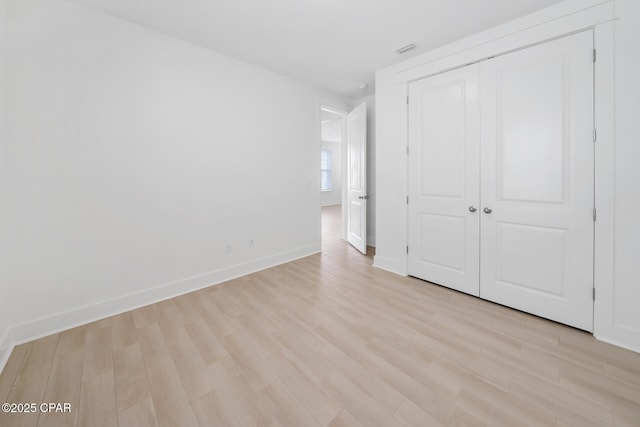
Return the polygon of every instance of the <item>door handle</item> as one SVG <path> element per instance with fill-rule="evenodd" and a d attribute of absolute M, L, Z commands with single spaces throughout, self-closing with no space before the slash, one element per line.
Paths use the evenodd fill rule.
<path fill-rule="evenodd" d="M 358 199 L 363 200 L 368 200 L 369 198 L 369 196 L 359 196 Z"/>
<path fill-rule="evenodd" d="M 469 211 L 473 213 L 477 211 L 477 209 L 473 206 L 469 206 Z"/>
<path fill-rule="evenodd" d="M 485 207 L 483 210 L 485 214 L 490 214 L 492 213 L 492 209 L 488 207 Z"/>

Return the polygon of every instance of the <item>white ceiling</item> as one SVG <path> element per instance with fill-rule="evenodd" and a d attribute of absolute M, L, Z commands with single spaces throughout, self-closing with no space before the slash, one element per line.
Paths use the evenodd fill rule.
<path fill-rule="evenodd" d="M 374 71 L 391 64 L 462 38 L 556 3 L 561 0 L 73 0 L 80 3 L 169 35 L 197 44 L 262 67 L 326 89 L 349 98 L 356 98 L 373 93 Z M 394 51 L 412 41 L 418 48 L 400 56 Z M 364 91 L 358 88 L 363 82 L 369 85 Z"/>

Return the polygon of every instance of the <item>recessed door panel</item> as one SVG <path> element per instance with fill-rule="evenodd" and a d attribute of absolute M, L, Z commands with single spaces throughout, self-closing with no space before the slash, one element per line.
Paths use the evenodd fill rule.
<path fill-rule="evenodd" d="M 455 217 L 444 215 L 438 215 L 423 213 L 421 216 L 421 236 L 422 246 L 420 250 L 421 261 L 435 266 L 448 268 L 464 274 L 465 266 L 465 221 L 464 217 Z M 444 245 L 434 245 L 429 242 L 433 240 L 448 241 L 452 244 Z"/>
<path fill-rule="evenodd" d="M 360 219 L 362 207 L 362 202 L 356 201 L 350 201 L 349 208 L 349 214 L 350 230 L 350 234 L 357 236 L 361 236 L 362 232 Z"/>
<path fill-rule="evenodd" d="M 563 203 L 564 199 L 565 181 L 565 173 L 568 166 L 567 145 L 568 141 L 567 110 L 567 58 L 562 56 L 539 62 L 535 61 L 525 65 L 502 69 L 496 75 L 497 118 L 498 182 L 501 199 Z"/>
<path fill-rule="evenodd" d="M 496 278 L 499 283 L 514 288 L 521 288 L 525 291 L 533 291 L 555 297 L 564 298 L 567 275 L 566 241 L 567 230 L 545 227 L 503 223 L 497 223 L 497 255 Z"/>
<path fill-rule="evenodd" d="M 460 198 L 464 198 L 465 156 L 465 116 L 466 100 L 465 93 L 466 87 L 465 80 L 460 80 L 434 87 L 429 90 L 429 96 L 423 96 L 419 100 L 422 104 L 420 121 L 421 125 L 420 136 L 421 157 L 420 161 L 421 177 L 421 196 L 436 196 Z"/>
<path fill-rule="evenodd" d="M 479 202 L 479 142 L 478 65 L 463 68 L 409 84 L 409 98 L 409 274 L 448 287 L 477 296 L 479 292 L 479 213 L 476 208 Z"/>
<path fill-rule="evenodd" d="M 593 127 L 593 92 L 592 31 L 587 31 L 486 61 L 481 66 L 482 110 L 481 190 L 483 211 L 481 221 L 481 297 L 583 329 L 592 331 L 593 243 L 593 184 L 594 180 L 592 131 Z"/>

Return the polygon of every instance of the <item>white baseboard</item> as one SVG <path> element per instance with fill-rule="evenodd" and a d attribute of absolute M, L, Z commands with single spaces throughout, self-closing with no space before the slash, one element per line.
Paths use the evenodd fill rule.
<path fill-rule="evenodd" d="M 1 374 L 4 367 L 8 361 L 10 355 L 13 350 L 13 346 L 9 347 L 11 348 L 1 349 L 0 350 L 0 374 Z"/>
<path fill-rule="evenodd" d="M 11 331 L 9 327 L 0 340 L 0 372 L 1 374 L 7 362 L 14 347 L 13 342 L 11 338 Z"/>
<path fill-rule="evenodd" d="M 404 276 L 407 276 L 406 265 L 391 259 L 379 256 L 380 255 L 375 255 L 373 261 L 373 266 L 380 269 Z"/>
<path fill-rule="evenodd" d="M 155 287 L 109 300 L 77 308 L 21 324 L 10 326 L 0 341 L 0 372 L 1 372 L 14 346 L 26 342 L 56 333 L 164 300 L 234 279 L 249 274 L 321 252 L 320 244 L 309 246 L 254 260 Z"/>
<path fill-rule="evenodd" d="M 608 337 L 604 337 L 594 331 L 593 335 L 597 340 L 619 347 L 620 347 L 633 352 L 640 353 L 640 343 L 628 342 L 623 341 L 618 339 L 612 339 Z"/>

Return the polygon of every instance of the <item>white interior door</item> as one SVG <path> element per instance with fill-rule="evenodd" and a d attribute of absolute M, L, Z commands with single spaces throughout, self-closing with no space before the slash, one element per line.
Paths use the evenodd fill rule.
<path fill-rule="evenodd" d="M 592 135 L 593 129 L 593 66 L 592 62 L 593 36 L 591 30 L 482 62 L 481 67 L 482 99 L 481 103 L 482 141 L 481 164 L 482 201 L 481 236 L 481 297 L 586 330 L 592 331 L 594 164 Z"/>
<path fill-rule="evenodd" d="M 366 103 L 362 103 L 347 115 L 347 213 L 347 241 L 361 252 L 366 254 L 367 244 L 366 233 L 367 206 L 366 159 Z"/>
<path fill-rule="evenodd" d="M 408 274 L 473 295 L 479 296 L 479 118 L 479 65 L 473 65 L 411 83 L 409 89 L 409 239 Z"/>

